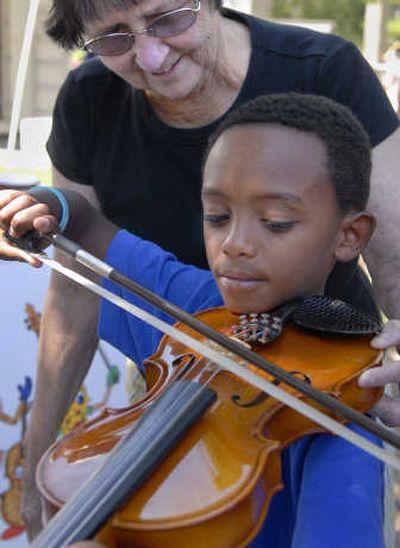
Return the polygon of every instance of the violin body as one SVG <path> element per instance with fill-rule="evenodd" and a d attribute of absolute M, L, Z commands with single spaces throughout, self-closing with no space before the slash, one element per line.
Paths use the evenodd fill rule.
<path fill-rule="evenodd" d="M 272 496 L 282 487 L 280 468 L 281 451 L 301 436 L 324 431 L 321 427 L 232 374 L 220 369 L 183 345 L 164 336 L 156 353 L 144 363 L 148 391 L 142 400 L 128 408 L 120 410 L 107 409 L 101 416 L 87 423 L 51 447 L 41 460 L 37 474 L 39 488 L 48 502 L 59 509 L 107 457 L 108 453 L 165 389 L 180 376 L 209 386 L 218 394 L 215 402 L 125 505 L 118 509 L 97 537 L 108 546 L 160 547 L 165 546 L 203 548 L 235 548 L 248 545 L 264 522 Z M 370 336 L 346 337 L 335 335 L 322 335 L 287 325 L 278 339 L 265 345 L 254 345 L 253 350 L 262 356 L 323 391 L 328 392 L 361 412 L 368 411 L 381 396 L 382 388 L 360 389 L 356 380 L 362 371 L 380 363 L 381 353 L 369 346 Z M 221 308 L 201 312 L 195 316 L 230 336 L 232 325 L 238 324 L 238 317 Z M 204 337 L 179 323 L 178 328 L 200 340 Z M 254 366 L 241 363 L 271 381 L 268 374 L 261 372 Z M 298 395 L 311 405 L 317 405 Z M 293 393 L 293 389 L 280 386 Z"/>

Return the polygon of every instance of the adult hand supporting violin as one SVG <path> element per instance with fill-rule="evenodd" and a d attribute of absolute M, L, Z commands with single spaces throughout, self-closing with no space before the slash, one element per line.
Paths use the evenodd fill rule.
<path fill-rule="evenodd" d="M 359 386 L 363 388 L 378 387 L 393 384 L 397 385 L 394 391 L 394 395 L 386 392 L 381 399 L 370 411 L 382 420 L 388 426 L 400 426 L 400 398 L 398 394 L 398 386 L 400 383 L 400 358 L 396 350 L 400 345 L 400 320 L 390 320 L 385 324 L 381 333 L 372 339 L 371 344 L 374 348 L 387 350 L 384 364 L 378 367 L 375 367 L 361 374 L 359 380 Z"/>
<path fill-rule="evenodd" d="M 228 308 L 237 313 L 268 311 L 293 298 L 314 293 L 322 293 L 327 275 L 336 261 L 347 261 L 355 258 L 370 236 L 374 224 L 372 216 L 364 210 L 368 193 L 369 161 L 368 141 L 358 123 L 339 107 L 320 99 L 295 95 L 262 98 L 238 111 L 212 140 L 205 166 L 203 196 L 205 236 L 208 256 L 215 283 L 209 272 L 197 270 L 174 261 L 170 255 L 151 244 L 124 232 L 116 233 L 107 249 L 108 258 L 130 276 L 164 295 L 191 312 L 222 303 L 215 281 Z M 274 508 L 252 546 L 279 545 L 278 536 L 284 534 L 284 543 L 299 546 L 321 545 L 327 536 L 339 545 L 356 543 L 360 535 L 375 548 L 382 545 L 382 470 L 375 460 L 367 458 L 334 436 L 318 435 L 289 447 L 282 460 L 285 492 L 273 501 Z M 154 349 L 154 333 L 104 304 L 101 311 L 100 334 L 140 361 Z M 90 239 L 87 233 L 85 247 L 92 252 L 96 234 Z M 296 501 L 291 515 L 289 500 Z M 349 186 L 352 180 L 357 186 Z"/>

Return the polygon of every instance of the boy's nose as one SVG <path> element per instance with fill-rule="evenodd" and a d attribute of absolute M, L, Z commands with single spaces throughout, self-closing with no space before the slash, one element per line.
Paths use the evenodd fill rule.
<path fill-rule="evenodd" d="M 256 247 L 254 239 L 251 232 L 248 228 L 249 227 L 237 226 L 231 229 L 224 240 L 222 248 L 224 253 L 231 257 L 240 256 L 246 256 L 250 257 L 256 255 Z"/>
<path fill-rule="evenodd" d="M 170 47 L 158 38 L 155 38 L 144 34 L 142 35 L 136 36 L 134 49 L 135 51 L 137 65 L 144 71 L 150 73 L 159 71 L 162 67 L 169 52 Z"/>

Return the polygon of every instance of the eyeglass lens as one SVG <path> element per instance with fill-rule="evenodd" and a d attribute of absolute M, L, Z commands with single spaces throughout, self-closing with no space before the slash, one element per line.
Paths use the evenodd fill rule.
<path fill-rule="evenodd" d="M 182 33 L 192 26 L 197 16 L 197 13 L 190 9 L 186 9 L 179 12 L 167 14 L 159 18 L 147 29 L 147 33 L 158 38 L 164 38 Z"/>
<path fill-rule="evenodd" d="M 97 40 L 88 46 L 87 50 L 96 55 L 106 55 L 108 56 L 119 55 L 128 51 L 132 47 L 133 41 L 133 37 L 127 34 L 123 35 L 124 34 L 116 35 L 102 37 Z"/>
<path fill-rule="evenodd" d="M 176 12 L 163 15 L 156 19 L 146 30 L 146 34 L 159 38 L 166 38 L 181 34 L 190 28 L 195 22 L 198 12 L 188 8 Z M 111 35 L 107 35 L 99 38 L 88 44 L 86 49 L 94 54 L 107 56 L 118 55 L 125 53 L 131 48 L 134 42 L 135 38 L 133 34 L 123 33 L 116 33 Z"/>

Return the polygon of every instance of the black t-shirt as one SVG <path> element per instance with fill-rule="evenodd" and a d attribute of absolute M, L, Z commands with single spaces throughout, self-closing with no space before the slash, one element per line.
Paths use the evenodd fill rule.
<path fill-rule="evenodd" d="M 60 91 L 55 107 L 52 132 L 48 144 L 48 151 L 54 165 L 66 177 L 76 182 L 94 187 L 105 215 L 118 225 L 154 242 L 177 255 L 180 260 L 204 267 L 206 263 L 203 243 L 200 195 L 202 158 L 208 138 L 221 120 L 201 128 L 185 129 L 170 127 L 157 118 L 142 91 L 135 89 L 109 70 L 97 59 L 91 59 L 69 74 Z M 258 95 L 291 91 L 327 96 L 350 107 L 369 133 L 373 145 L 379 144 L 398 127 L 398 119 L 375 75 L 354 45 L 336 36 L 322 34 L 301 28 L 276 24 L 226 10 L 225 15 L 243 20 L 250 28 L 252 49 L 248 72 L 239 94 L 230 110 Z M 328 283 L 327 292 L 334 297 L 343 297 L 368 310 L 371 299 L 354 262 L 335 269 Z"/>

